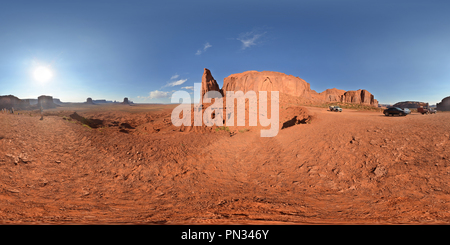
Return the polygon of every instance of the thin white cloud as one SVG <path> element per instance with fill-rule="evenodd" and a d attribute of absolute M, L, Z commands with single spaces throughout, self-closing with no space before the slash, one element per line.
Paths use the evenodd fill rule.
<path fill-rule="evenodd" d="M 249 47 L 258 44 L 255 42 L 267 32 L 260 33 L 254 32 L 256 31 L 252 31 L 240 35 L 240 37 L 236 39 L 240 41 L 241 41 L 243 50 Z"/>
<path fill-rule="evenodd" d="M 179 76 L 180 75 L 176 74 L 172 76 L 171 79 L 172 80 L 178 78 Z"/>
<path fill-rule="evenodd" d="M 173 91 L 172 92 L 164 91 L 155 90 L 150 92 L 149 91 L 149 96 L 137 96 L 138 99 L 143 100 L 159 99 L 168 98 L 172 95 Z"/>
<path fill-rule="evenodd" d="M 193 90 L 194 90 L 194 86 L 185 86 L 187 87 L 183 87 L 180 89 Z"/>
<path fill-rule="evenodd" d="M 186 82 L 188 80 L 186 79 L 182 79 L 172 82 L 167 83 L 164 87 L 171 87 L 180 85 Z"/>
<path fill-rule="evenodd" d="M 213 46 L 208 43 L 210 42 L 207 42 L 204 46 L 202 51 L 201 49 L 197 50 L 196 55 L 199 55 L 204 52 L 209 48 Z"/>

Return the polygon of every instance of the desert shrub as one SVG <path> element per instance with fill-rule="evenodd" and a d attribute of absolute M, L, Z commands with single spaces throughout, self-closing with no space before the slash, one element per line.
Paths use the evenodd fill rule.
<path fill-rule="evenodd" d="M 216 133 L 217 132 L 221 130 L 229 132 L 229 130 L 230 132 L 229 127 L 222 126 L 215 129 Z"/>

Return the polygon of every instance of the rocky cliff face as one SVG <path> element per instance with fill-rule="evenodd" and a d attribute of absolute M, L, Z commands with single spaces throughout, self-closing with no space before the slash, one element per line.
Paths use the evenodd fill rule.
<path fill-rule="evenodd" d="M 378 102 L 371 93 L 366 90 L 360 90 L 362 89 L 355 91 L 348 91 L 344 93 L 341 97 L 341 102 L 349 103 L 353 103 L 373 106 L 378 107 Z"/>
<path fill-rule="evenodd" d="M 247 71 L 245 72 L 231 75 L 224 79 L 222 90 L 224 95 L 228 91 L 242 91 L 245 93 L 248 91 L 278 91 L 285 94 L 302 98 L 302 100 L 312 101 L 313 103 L 334 102 L 340 102 L 360 104 L 378 107 L 378 102 L 371 93 L 366 90 L 349 91 L 341 90 L 335 88 L 326 90 L 320 93 L 310 89 L 310 84 L 301 78 L 288 75 L 279 72 L 265 71 L 260 72 L 256 71 Z M 204 86 L 202 80 L 202 88 Z"/>
<path fill-rule="evenodd" d="M 310 99 L 312 98 L 310 86 L 307 82 L 300 78 L 278 72 L 266 71 L 259 72 L 257 71 L 247 71 L 245 72 L 231 75 L 224 79 L 222 91 L 242 91 L 245 93 L 248 91 L 279 91 L 279 92 L 295 96 L 299 96 Z"/>
<path fill-rule="evenodd" d="M 342 96 L 347 92 L 344 90 L 337 89 L 335 88 L 331 88 L 333 89 L 328 89 L 322 92 L 316 96 L 314 96 L 320 100 L 327 102 L 342 102 Z"/>
<path fill-rule="evenodd" d="M 442 111 L 450 111 L 450 96 L 445 98 L 439 103 L 437 103 L 437 110 Z"/>

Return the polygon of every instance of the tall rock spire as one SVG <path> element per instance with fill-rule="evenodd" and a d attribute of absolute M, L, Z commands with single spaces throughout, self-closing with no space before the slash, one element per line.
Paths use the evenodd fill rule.
<path fill-rule="evenodd" d="M 220 89 L 218 84 L 214 78 L 211 74 L 210 70 L 206 68 L 204 68 L 204 72 L 202 78 L 201 97 L 202 99 L 204 95 L 204 94 L 209 91 L 217 91 L 221 93 L 221 89 Z"/>

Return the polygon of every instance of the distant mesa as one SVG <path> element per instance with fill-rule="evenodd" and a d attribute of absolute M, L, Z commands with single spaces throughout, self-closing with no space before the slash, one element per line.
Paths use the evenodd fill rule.
<path fill-rule="evenodd" d="M 21 100 L 18 98 L 12 95 L 9 95 L 5 96 L 0 96 L 0 109 L 7 109 L 11 110 L 12 108 L 17 109 L 29 109 L 30 107 L 30 103 L 26 100 Z"/>
<path fill-rule="evenodd" d="M 116 101 L 112 102 L 114 101 L 108 101 L 104 99 L 94 100 L 90 97 L 85 100 L 87 101 L 83 103 L 88 104 L 103 104 L 112 103 L 116 103 Z"/>
<path fill-rule="evenodd" d="M 55 108 L 58 106 L 54 103 L 53 98 L 54 97 L 50 96 L 43 95 L 38 97 L 38 107 L 41 108 L 46 109 Z"/>
<path fill-rule="evenodd" d="M 54 103 L 58 105 L 60 105 L 64 103 L 60 101 L 60 99 L 53 98 L 53 103 Z"/>
<path fill-rule="evenodd" d="M 85 104 L 94 104 L 92 98 L 88 97 L 86 100 Z"/>
<path fill-rule="evenodd" d="M 398 107 L 403 109 L 404 108 L 414 109 L 422 107 L 427 108 L 429 107 L 429 103 L 424 102 L 412 101 L 405 101 L 403 102 L 399 102 L 393 105 L 393 107 Z"/>
<path fill-rule="evenodd" d="M 439 103 L 437 103 L 437 110 L 442 111 L 450 111 L 450 96 L 449 96 L 445 98 Z"/>
<path fill-rule="evenodd" d="M 93 103 L 96 104 L 102 104 L 111 103 L 115 103 L 112 101 L 108 101 L 104 99 L 100 99 L 102 100 L 93 100 Z"/>
<path fill-rule="evenodd" d="M 63 104 L 65 104 L 58 99 L 55 99 L 51 96 L 41 95 L 43 96 L 38 97 L 38 99 L 19 99 L 19 98 L 12 95 L 8 95 L 4 96 L 0 96 L 0 109 L 6 108 L 7 109 L 20 109 L 24 110 L 39 109 L 42 104 L 43 109 L 46 109 L 55 108 Z"/>
<path fill-rule="evenodd" d="M 121 104 L 125 104 L 128 105 L 135 104 L 131 101 L 129 101 L 129 100 L 126 96 Z"/>
<path fill-rule="evenodd" d="M 20 99 L 26 101 L 31 105 L 33 106 L 34 105 L 38 105 L 38 99 Z M 60 99 L 54 98 L 53 99 L 53 103 L 57 105 L 63 105 L 64 103 L 65 102 L 61 102 Z"/>

